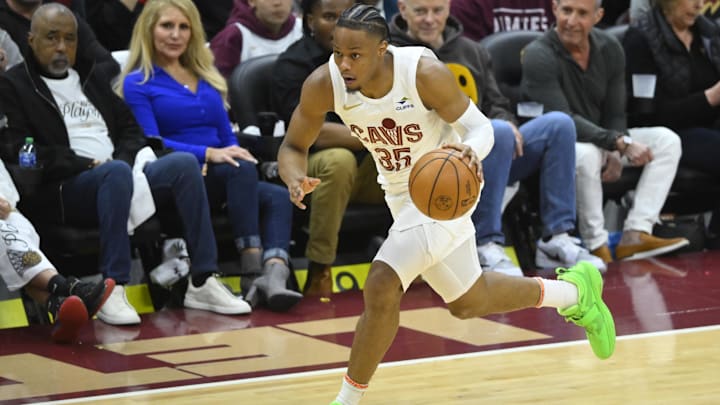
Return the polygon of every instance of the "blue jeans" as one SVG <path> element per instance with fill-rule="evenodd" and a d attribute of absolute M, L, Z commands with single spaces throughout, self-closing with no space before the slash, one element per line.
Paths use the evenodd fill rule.
<path fill-rule="evenodd" d="M 286 188 L 276 184 L 260 181 L 254 163 L 238 159 L 239 167 L 234 167 L 229 164 L 210 164 L 205 180 L 209 199 L 214 209 L 226 203 L 228 215 L 232 225 L 236 245 L 239 250 L 251 247 L 262 247 L 264 259 L 277 257 L 289 262 L 289 250 L 292 220 L 292 205 Z"/>
<path fill-rule="evenodd" d="M 176 209 L 183 227 L 183 234 L 186 241 L 191 262 L 190 272 L 194 275 L 217 271 L 217 247 L 210 217 L 210 211 L 202 175 L 197 169 L 197 160 L 194 155 L 184 152 L 174 152 L 146 165 L 144 171 L 149 183 L 158 210 L 166 202 L 162 199 L 171 199 Z"/>
<path fill-rule="evenodd" d="M 127 225 L 133 188 L 132 170 L 126 162 L 119 160 L 113 160 L 80 173 L 64 182 L 62 188 L 62 202 L 65 223 L 82 226 L 98 226 L 100 235 L 100 270 L 104 277 L 110 277 L 119 283 L 129 283 L 131 264 L 130 242 L 127 231 Z"/>
<path fill-rule="evenodd" d="M 543 237 L 569 231 L 575 228 L 576 215 L 575 202 L 575 151 L 576 133 L 574 123 L 568 115 L 560 112 L 550 112 L 527 122 L 519 128 L 524 140 L 522 157 L 513 158 L 515 147 L 515 137 L 511 127 L 506 121 L 493 119 L 492 123 L 495 137 L 495 143 L 490 153 L 482 162 L 485 182 L 479 203 L 472 217 L 476 232 L 476 239 L 478 246 L 491 242 L 504 244 L 505 238 L 502 232 L 502 201 L 506 186 L 540 171 L 540 212 L 543 225 Z"/>
<path fill-rule="evenodd" d="M 100 234 L 100 271 L 106 277 L 111 277 L 119 283 L 129 283 L 131 264 L 130 243 L 127 231 L 127 224 L 133 188 L 132 170 L 126 162 L 118 160 L 112 160 L 77 175 L 64 183 L 62 193 L 65 221 L 70 224 L 99 226 Z M 176 152 L 162 157 L 146 166 L 144 171 L 155 199 L 164 195 L 172 195 L 183 226 L 192 265 L 191 270 L 192 274 L 217 271 L 217 250 L 213 231 L 211 226 L 207 198 L 204 193 L 202 177 L 197 169 L 197 162 L 193 155 L 182 152 Z M 164 202 L 156 200 L 156 206 L 160 207 Z M 171 190 L 163 195 L 162 190 Z"/>

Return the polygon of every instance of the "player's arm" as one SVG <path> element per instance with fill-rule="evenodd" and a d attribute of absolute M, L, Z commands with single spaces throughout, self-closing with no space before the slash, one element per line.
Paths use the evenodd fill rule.
<path fill-rule="evenodd" d="M 307 160 L 310 147 L 316 140 L 320 130 L 325 121 L 325 114 L 333 109 L 333 93 L 329 70 L 326 63 L 316 69 L 305 81 L 303 85 L 299 102 L 293 113 L 285 136 L 278 152 L 278 170 L 281 178 L 288 188 L 291 201 L 302 210 L 306 208 L 302 201 L 306 194 L 311 193 L 321 180 L 307 177 Z"/>
<path fill-rule="evenodd" d="M 477 164 L 479 176 L 481 171 L 480 161 L 488 155 L 494 143 L 493 131 L 490 121 L 462 91 L 459 87 L 455 78 L 446 66 L 441 62 L 434 59 L 422 57 L 418 66 L 416 81 L 418 92 L 426 108 L 435 110 L 438 115 L 452 126 L 455 131 L 459 133 L 463 141 L 463 145 L 451 146 L 469 156 L 468 147 L 472 149 L 471 164 Z"/>

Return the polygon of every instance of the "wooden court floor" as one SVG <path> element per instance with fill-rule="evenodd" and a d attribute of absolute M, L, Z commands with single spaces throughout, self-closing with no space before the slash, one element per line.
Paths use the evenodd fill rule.
<path fill-rule="evenodd" d="M 530 310 L 464 321 L 451 317 L 439 298 L 424 284 L 413 285 L 402 303 L 401 328 L 362 404 L 518 404 L 527 403 L 580 404 L 720 404 L 720 252 L 704 252 L 665 258 L 612 264 L 605 278 L 604 296 L 615 317 L 619 338 L 615 355 L 604 362 L 594 357 L 580 329 L 563 321 L 552 309 Z M 362 296 L 357 290 L 336 294 L 330 304 L 306 300 L 285 315 L 261 311 L 242 317 L 221 316 L 177 308 L 144 315 L 140 328 L 117 328 L 93 320 L 84 330 L 79 344 L 64 346 L 49 344 L 45 325 L 0 330 L 0 403 L 32 402 L 125 404 L 130 403 L 188 404 L 192 403 L 293 404 L 327 404 L 335 397 L 349 352 L 354 325 L 362 309 Z"/>

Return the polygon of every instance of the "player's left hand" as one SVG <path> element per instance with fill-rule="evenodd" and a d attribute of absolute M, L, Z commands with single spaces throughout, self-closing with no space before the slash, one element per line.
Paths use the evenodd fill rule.
<path fill-rule="evenodd" d="M 482 165 L 475 152 L 470 146 L 462 143 L 447 143 L 442 145 L 443 148 L 447 148 L 454 149 L 460 152 L 462 158 L 470 167 L 475 169 L 478 179 L 481 184 L 484 180 Z"/>

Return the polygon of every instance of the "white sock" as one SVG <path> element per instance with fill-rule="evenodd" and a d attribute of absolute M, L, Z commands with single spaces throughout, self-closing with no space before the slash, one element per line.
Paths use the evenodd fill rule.
<path fill-rule="evenodd" d="M 554 280 L 544 279 L 537 277 L 536 279 L 540 284 L 542 289 L 540 302 L 535 306 L 540 307 L 550 307 L 563 309 L 569 307 L 578 303 L 578 291 L 576 285 L 566 281 L 560 280 Z"/>
<path fill-rule="evenodd" d="M 345 375 L 343 381 L 340 392 L 334 401 L 338 403 L 344 405 L 358 405 L 364 393 L 367 389 L 367 384 L 363 384 L 355 383 L 349 376 Z"/>

